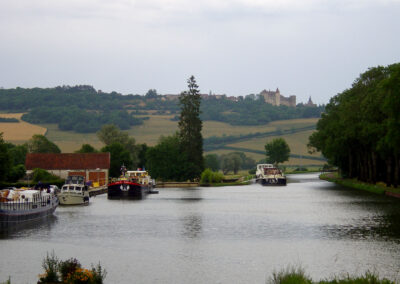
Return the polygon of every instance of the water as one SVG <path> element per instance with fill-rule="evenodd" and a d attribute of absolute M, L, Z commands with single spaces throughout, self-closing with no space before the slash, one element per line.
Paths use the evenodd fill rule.
<path fill-rule="evenodd" d="M 106 283 L 265 283 L 274 270 L 279 270 L 290 265 L 301 265 L 315 280 L 345 273 L 362 274 L 367 270 L 379 272 L 380 276 L 396 280 L 400 279 L 400 201 L 395 199 L 343 188 L 318 179 L 316 174 L 292 175 L 287 187 L 263 187 L 257 184 L 238 187 L 183 189 L 160 189 L 160 193 L 138 201 L 108 200 L 104 194 L 91 199 L 89 206 L 77 207 L 59 207 L 50 222 L 35 225 L 2 235 L 0 241 L 0 282 L 6 280 L 10 274 L 13 283 L 37 283 L 38 274 L 43 272 L 41 264 L 44 257 L 53 251 L 62 260 L 75 257 L 86 267 L 100 262 L 107 271 Z"/>

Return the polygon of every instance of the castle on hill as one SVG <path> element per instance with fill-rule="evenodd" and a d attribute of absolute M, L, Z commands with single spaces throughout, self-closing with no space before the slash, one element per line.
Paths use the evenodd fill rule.
<path fill-rule="evenodd" d="M 277 106 L 284 105 L 290 107 L 296 107 L 296 96 L 292 96 L 286 97 L 280 94 L 280 92 L 278 88 L 277 87 L 276 91 L 271 91 L 263 90 L 260 94 L 260 96 L 263 96 L 266 103 L 273 104 L 271 105 Z"/>

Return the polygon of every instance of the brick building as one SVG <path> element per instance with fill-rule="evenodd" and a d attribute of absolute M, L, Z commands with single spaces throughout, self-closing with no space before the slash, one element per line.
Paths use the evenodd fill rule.
<path fill-rule="evenodd" d="M 85 177 L 86 181 L 91 181 L 100 185 L 106 185 L 109 177 L 110 159 L 110 153 L 63 153 L 59 154 L 53 153 L 27 153 L 25 165 L 28 174 L 32 172 L 36 168 L 40 168 L 45 170 L 64 179 L 68 176 L 73 175 L 80 175 Z"/>

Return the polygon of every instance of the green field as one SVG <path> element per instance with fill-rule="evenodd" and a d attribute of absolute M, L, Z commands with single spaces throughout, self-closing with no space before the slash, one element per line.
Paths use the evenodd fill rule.
<path fill-rule="evenodd" d="M 279 130 L 287 130 L 300 128 L 315 125 L 318 119 L 303 119 L 276 121 L 265 125 L 257 126 L 233 126 L 225 123 L 210 121 L 203 122 L 203 137 L 206 138 L 211 136 L 236 135 L 260 132 L 267 132 Z M 145 143 L 153 147 L 162 135 L 170 135 L 179 129 L 177 121 L 171 121 L 172 115 L 149 115 L 150 119 L 144 121 L 143 125 L 132 127 L 128 132 L 130 136 L 134 137 L 137 143 Z M 57 144 L 63 152 L 72 152 L 78 150 L 82 144 L 87 143 L 92 145 L 99 150 L 103 145 L 94 133 L 90 134 L 81 134 L 69 131 L 59 131 L 56 124 L 45 124 L 40 126 L 47 128 L 46 137 Z M 313 133 L 312 129 L 291 134 L 261 138 L 255 138 L 227 145 L 227 146 L 259 151 L 264 151 L 264 146 L 266 142 L 278 137 L 283 137 L 287 142 L 291 149 L 291 153 L 304 156 L 310 156 L 307 150 L 308 137 Z M 312 160 L 298 157 L 290 159 L 285 165 L 323 165 L 324 161 Z M 249 156 L 258 161 L 266 156 L 262 154 L 243 151 Z M 218 149 L 207 153 L 213 153 L 222 154 L 232 152 L 233 150 Z M 320 153 L 311 155 L 315 157 L 320 157 Z"/>

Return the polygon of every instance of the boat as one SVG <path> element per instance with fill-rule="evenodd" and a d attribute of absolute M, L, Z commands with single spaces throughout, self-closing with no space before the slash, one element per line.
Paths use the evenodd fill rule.
<path fill-rule="evenodd" d="M 263 185 L 286 185 L 286 178 L 283 172 L 278 168 L 271 164 L 258 164 L 256 170 L 256 181 L 259 183 Z"/>
<path fill-rule="evenodd" d="M 88 187 L 85 183 L 84 176 L 77 176 L 71 175 L 73 176 L 68 176 L 65 183 L 62 187 L 58 195 L 59 200 L 61 205 L 80 205 L 89 203 L 89 194 Z"/>
<path fill-rule="evenodd" d="M 127 171 L 124 165 L 121 168 L 121 176 L 117 179 L 111 181 L 108 185 L 108 190 L 107 194 L 109 199 L 143 199 L 147 194 L 152 193 L 152 189 L 154 188 L 155 184 L 154 180 L 150 177 L 147 171 L 143 169 L 139 169 L 135 171 Z"/>
<path fill-rule="evenodd" d="M 53 188 L 41 185 L 34 188 L 9 188 L 0 190 L 0 225 L 1 229 L 6 229 L 10 228 L 33 221 L 37 221 L 45 218 L 51 216 L 59 204 L 59 201 Z"/>

